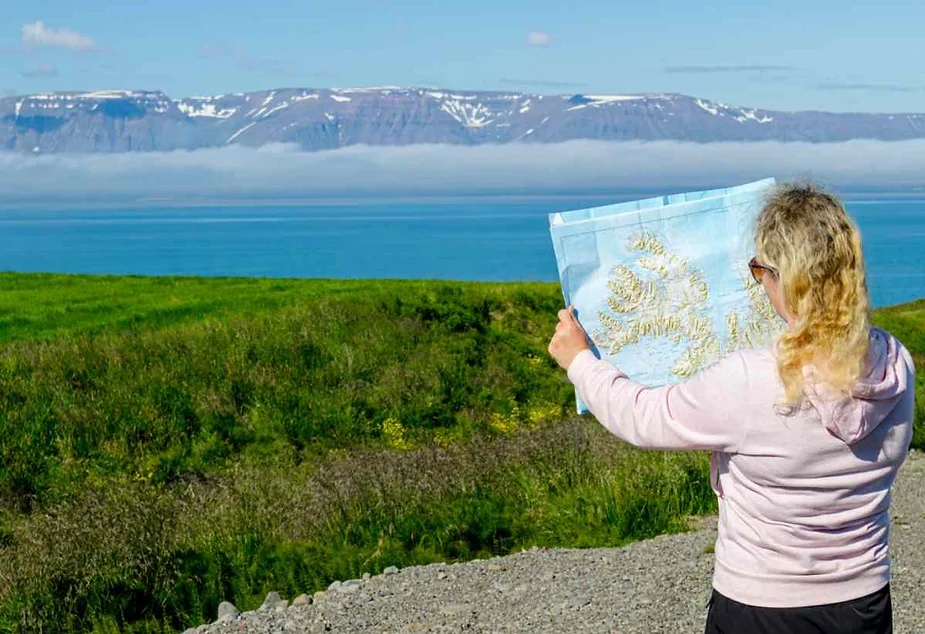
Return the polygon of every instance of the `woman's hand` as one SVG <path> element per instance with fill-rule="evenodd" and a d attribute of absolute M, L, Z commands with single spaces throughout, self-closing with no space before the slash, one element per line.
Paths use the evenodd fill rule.
<path fill-rule="evenodd" d="M 558 312 L 559 322 L 556 326 L 556 332 L 551 339 L 548 350 L 562 368 L 567 370 L 575 356 L 583 350 L 589 349 L 586 333 L 575 317 L 573 308 L 570 304 L 567 309 L 563 309 Z"/>

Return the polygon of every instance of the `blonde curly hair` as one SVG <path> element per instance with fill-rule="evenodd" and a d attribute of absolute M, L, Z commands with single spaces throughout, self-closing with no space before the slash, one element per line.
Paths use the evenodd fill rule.
<path fill-rule="evenodd" d="M 807 379 L 839 393 L 848 393 L 864 369 L 869 347 L 870 311 L 860 233 L 837 198 L 810 183 L 780 185 L 770 196 L 756 222 L 755 238 L 758 258 L 763 263 L 776 269 L 784 305 L 793 318 L 793 325 L 777 340 L 777 366 L 784 388 L 784 404 L 797 405 L 803 400 Z"/>

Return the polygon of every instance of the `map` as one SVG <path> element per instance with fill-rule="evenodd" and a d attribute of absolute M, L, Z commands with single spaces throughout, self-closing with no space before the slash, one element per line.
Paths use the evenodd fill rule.
<path fill-rule="evenodd" d="M 574 305 L 578 319 L 592 340 L 592 351 L 641 384 L 652 386 L 675 383 L 693 375 L 736 349 L 766 344 L 783 325 L 761 288 L 753 280 L 746 264 L 754 254 L 753 224 L 775 180 L 768 179 L 736 187 L 664 196 L 613 205 L 549 214 L 550 228 L 565 303 Z M 587 408 L 576 391 L 577 411 L 586 414 Z"/>

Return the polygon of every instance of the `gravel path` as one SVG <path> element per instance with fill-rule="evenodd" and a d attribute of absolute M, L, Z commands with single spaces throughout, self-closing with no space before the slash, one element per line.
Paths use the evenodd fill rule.
<path fill-rule="evenodd" d="M 260 610 L 238 615 L 235 610 L 223 620 L 188 632 L 222 633 L 355 632 L 397 633 L 414 632 L 545 632 L 696 633 L 703 632 L 712 571 L 716 518 L 701 519 L 700 528 L 690 533 L 660 537 L 619 548 L 531 550 L 509 556 L 452 565 L 441 564 L 411 567 L 362 580 L 337 581 L 330 590 L 294 601 L 312 603 L 290 606 L 271 595 Z M 925 454 L 914 451 L 901 470 L 893 492 L 891 548 L 895 573 L 892 586 L 895 632 L 925 632 Z"/>

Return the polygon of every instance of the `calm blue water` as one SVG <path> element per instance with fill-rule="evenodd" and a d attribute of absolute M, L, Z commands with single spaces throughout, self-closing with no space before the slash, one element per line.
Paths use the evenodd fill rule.
<path fill-rule="evenodd" d="M 333 205 L 192 207 L 89 210 L 0 210 L 0 270 L 25 272 L 112 273 L 116 274 L 363 278 L 380 277 L 476 280 L 558 280 L 547 220 L 547 213 L 619 201 L 619 197 L 570 199 L 512 200 L 463 199 L 450 202 L 398 202 Z M 863 232 L 872 298 L 879 306 L 925 297 L 925 199 L 901 199 L 848 200 L 847 206 Z"/>

